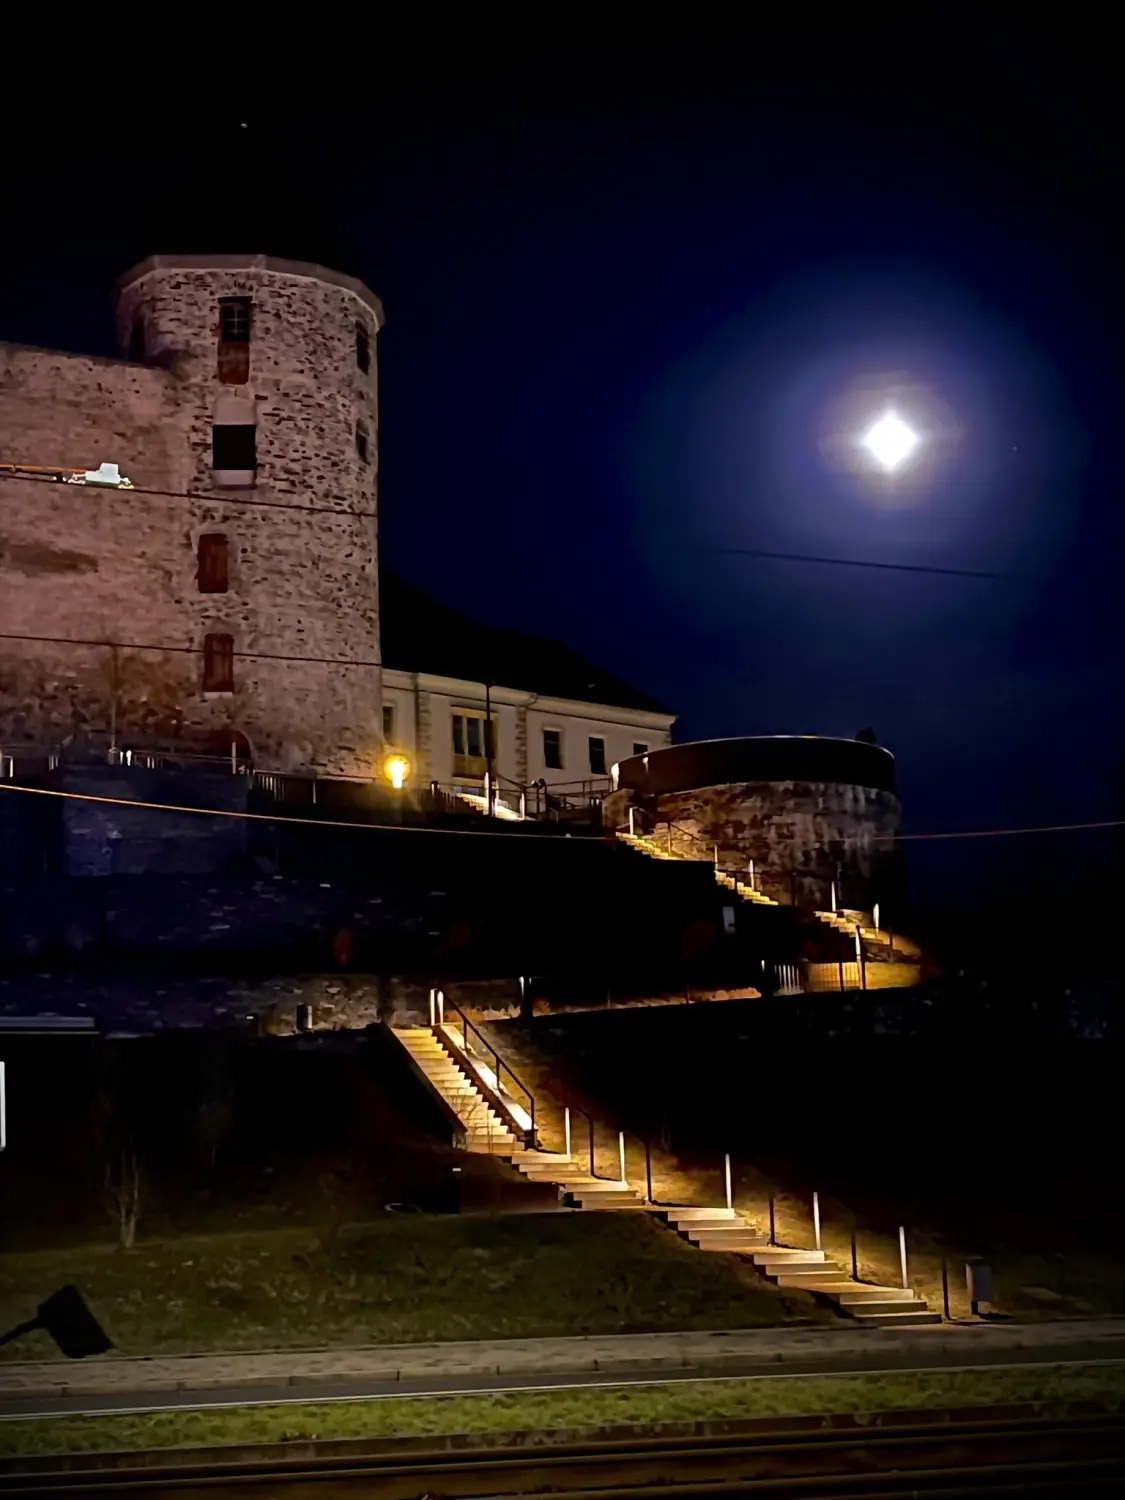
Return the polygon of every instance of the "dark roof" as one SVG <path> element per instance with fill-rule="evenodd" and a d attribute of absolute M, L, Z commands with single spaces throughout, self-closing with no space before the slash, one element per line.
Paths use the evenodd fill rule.
<path fill-rule="evenodd" d="M 447 607 L 395 573 L 382 572 L 380 583 L 381 657 L 386 668 L 437 675 L 533 692 L 541 695 L 669 715 L 671 710 L 595 665 L 561 643 L 551 639 L 485 626 Z"/>

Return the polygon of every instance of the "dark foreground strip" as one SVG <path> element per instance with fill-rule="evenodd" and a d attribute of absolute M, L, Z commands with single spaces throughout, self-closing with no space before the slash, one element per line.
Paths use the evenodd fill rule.
<path fill-rule="evenodd" d="M 1120 1490 L 1125 1483 L 1125 1421 L 1117 1414 L 1063 1418 L 1026 1416 L 1004 1420 L 901 1422 L 842 1430 L 696 1438 L 597 1441 L 549 1448 L 509 1443 L 502 1447 L 374 1456 L 366 1460 L 347 1455 L 232 1462 L 217 1452 L 213 1463 L 152 1464 L 152 1455 L 115 1455 L 104 1467 L 15 1473 L 9 1467 L 0 1484 L 7 1496 L 122 1494 L 161 1496 L 161 1500 L 199 1500 L 263 1488 L 270 1500 L 310 1500 L 317 1495 L 377 1497 L 381 1500 L 507 1496 L 550 1492 L 596 1500 L 611 1497 L 734 1495 L 785 1497 L 839 1496 L 854 1500 L 907 1496 L 1089 1494 Z"/>

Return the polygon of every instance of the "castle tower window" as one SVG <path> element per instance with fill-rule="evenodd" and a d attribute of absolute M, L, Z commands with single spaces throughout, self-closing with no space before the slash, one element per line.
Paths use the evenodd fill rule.
<path fill-rule="evenodd" d="M 361 323 L 357 322 L 355 328 L 356 354 L 356 363 L 361 372 L 368 373 L 370 369 L 370 339 L 366 327 Z"/>
<path fill-rule="evenodd" d="M 356 425 L 355 434 L 356 451 L 361 462 L 365 464 L 369 462 L 369 440 L 367 428 L 363 422 L 359 421 Z"/>
<path fill-rule="evenodd" d="M 220 297 L 220 342 L 228 344 L 250 344 L 252 317 L 252 300 L 248 297 Z"/>
<path fill-rule="evenodd" d="M 256 426 L 252 424 L 215 424 L 212 428 L 212 463 L 214 484 L 222 486 L 249 486 L 254 484 L 256 473 Z"/>
<path fill-rule="evenodd" d="M 385 740 L 390 741 L 394 739 L 395 725 L 395 713 L 394 704 L 384 703 L 382 709 L 383 735 Z"/>
<path fill-rule="evenodd" d="M 247 297 L 226 297 L 219 300 L 219 314 L 218 377 L 223 384 L 243 384 L 249 379 L 249 357 L 252 321 L 252 300 Z"/>
<path fill-rule="evenodd" d="M 201 534 L 198 545 L 198 555 L 197 580 L 200 593 L 226 593 L 229 588 L 229 551 L 227 536 L 219 533 Z"/>
<path fill-rule="evenodd" d="M 589 768 L 591 773 L 595 775 L 606 775 L 606 748 L 604 738 L 591 736 L 589 740 Z"/>
<path fill-rule="evenodd" d="M 128 357 L 131 361 L 140 362 L 146 358 L 146 330 L 143 318 L 138 317 L 133 323 L 130 332 L 128 351 Z"/>
<path fill-rule="evenodd" d="M 204 692 L 234 692 L 234 639 L 230 634 L 207 634 L 204 639 L 203 683 L 202 688 Z"/>

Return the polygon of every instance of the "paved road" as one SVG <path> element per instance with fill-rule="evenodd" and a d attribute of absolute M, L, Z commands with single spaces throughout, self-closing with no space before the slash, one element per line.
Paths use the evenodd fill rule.
<path fill-rule="evenodd" d="M 1092 1363 L 1125 1366 L 1125 1319 L 1022 1325 L 946 1325 L 908 1330 L 834 1328 L 757 1330 L 724 1333 L 529 1340 L 139 1360 L 110 1358 L 77 1364 L 12 1362 L 0 1365 L 0 1421 L 59 1415 L 125 1413 L 542 1390 L 570 1390 L 720 1379 L 799 1378 L 817 1374 Z"/>

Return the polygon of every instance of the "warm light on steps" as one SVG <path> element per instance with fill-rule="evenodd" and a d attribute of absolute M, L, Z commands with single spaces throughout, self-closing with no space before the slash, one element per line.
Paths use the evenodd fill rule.
<path fill-rule="evenodd" d="M 396 1030 L 395 1035 L 464 1126 L 468 1150 L 504 1159 L 530 1181 L 555 1187 L 560 1197 L 583 1211 L 656 1213 L 686 1241 L 704 1253 L 736 1254 L 751 1260 L 761 1273 L 781 1287 L 811 1291 L 834 1303 L 841 1312 L 859 1321 L 883 1326 L 941 1321 L 910 1289 L 878 1287 L 856 1282 L 821 1250 L 770 1246 L 764 1233 L 732 1207 L 657 1208 L 626 1180 L 596 1178 L 566 1154 L 545 1152 L 525 1147 L 494 1111 L 478 1088 L 428 1028 Z"/>

